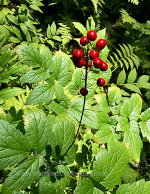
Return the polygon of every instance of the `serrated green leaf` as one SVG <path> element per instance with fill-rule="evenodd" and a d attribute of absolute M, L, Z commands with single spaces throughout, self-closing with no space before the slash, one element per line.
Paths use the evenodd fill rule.
<path fill-rule="evenodd" d="M 89 194 L 103 194 L 103 191 L 102 191 L 94 186 L 94 185 L 89 178 L 82 178 L 84 179 L 79 179 L 77 183 L 77 186 L 74 192 L 76 194 L 86 194 L 84 193 Z"/>
<path fill-rule="evenodd" d="M 34 183 L 34 181 L 38 181 L 41 175 L 40 170 L 39 172 L 40 165 L 41 167 L 44 163 L 42 157 L 37 156 L 39 157 L 32 156 L 31 158 L 31 156 L 27 159 L 17 167 L 12 170 L 9 174 L 4 183 L 2 189 L 2 193 L 6 194 L 12 194 L 13 191 L 19 191 L 24 189 L 28 186 Z"/>
<path fill-rule="evenodd" d="M 149 108 L 141 114 L 141 120 L 143 121 L 140 122 L 140 126 L 143 137 L 146 137 L 150 143 L 150 108 Z"/>
<path fill-rule="evenodd" d="M 117 84 L 124 84 L 126 79 L 126 73 L 124 69 L 123 67 L 123 69 L 119 74 L 117 80 Z"/>
<path fill-rule="evenodd" d="M 106 94 L 102 93 L 97 95 L 96 95 L 93 97 L 97 100 L 96 101 L 98 104 L 100 108 L 103 112 L 109 113 L 110 111 L 110 107 L 109 109 L 108 103 L 106 98 Z"/>
<path fill-rule="evenodd" d="M 22 161 L 27 157 L 30 152 L 30 148 L 29 143 L 24 135 L 18 130 L 17 130 L 11 125 L 6 121 L 2 120 L 0 120 L 0 170 L 9 166 L 10 167 Z"/>
<path fill-rule="evenodd" d="M 128 76 L 127 82 L 129 83 L 133 83 L 136 79 L 137 75 L 136 68 L 135 68 L 131 71 L 130 72 Z"/>
<path fill-rule="evenodd" d="M 141 97 L 137 94 L 132 94 L 131 98 L 130 99 L 126 99 L 123 104 L 121 108 L 120 113 L 122 116 L 129 117 L 131 121 L 132 120 L 138 120 L 139 116 L 141 112 L 142 106 L 142 101 Z"/>
<path fill-rule="evenodd" d="M 66 85 L 71 79 L 72 74 L 70 70 L 69 72 L 69 66 L 72 62 L 69 58 L 64 56 L 58 55 L 57 55 L 53 57 L 53 64 L 54 70 L 52 74 L 52 78 L 53 76 L 54 80 L 57 80 L 57 83 L 63 86 L 67 86 Z"/>
<path fill-rule="evenodd" d="M 49 47 L 48 49 L 45 45 L 43 45 L 40 47 L 41 61 L 42 59 L 41 64 L 44 69 L 49 71 L 50 73 L 53 72 L 53 65 L 52 54 L 50 50 L 49 51 Z"/>
<path fill-rule="evenodd" d="M 23 116 L 24 120 L 26 135 L 27 138 L 30 143 L 31 148 L 35 149 L 38 152 L 36 153 L 41 153 L 45 148 L 47 144 L 48 140 L 50 137 L 51 130 L 50 126 L 49 121 L 46 117 L 45 113 L 41 110 L 28 110 L 26 114 Z"/>
<path fill-rule="evenodd" d="M 15 96 L 17 96 L 21 94 L 25 93 L 25 90 L 21 88 L 17 87 L 11 87 L 13 88 L 9 87 L 8 88 L 2 89 L 0 92 L 0 99 L 6 100 L 11 98 Z"/>
<path fill-rule="evenodd" d="M 37 83 L 43 80 L 43 81 L 49 78 L 50 74 L 42 69 L 40 68 L 41 69 L 33 70 L 32 70 L 28 72 L 21 78 L 21 82 L 32 83 Z"/>
<path fill-rule="evenodd" d="M 74 139 L 75 135 L 75 130 L 73 122 L 70 118 L 70 120 L 66 118 L 61 118 L 57 120 L 56 121 L 53 127 L 53 131 L 55 135 L 56 139 L 55 152 L 56 150 L 57 155 L 60 155 L 61 156 L 65 154 L 68 150 L 68 149 L 72 143 Z"/>
<path fill-rule="evenodd" d="M 71 22 L 74 24 L 75 28 L 79 30 L 80 33 L 81 31 L 81 35 L 82 33 L 84 37 L 85 36 L 87 35 L 87 30 L 86 29 L 81 23 L 77 22 Z"/>
<path fill-rule="evenodd" d="M 141 193 L 145 194 L 149 194 L 150 188 L 150 181 L 146 182 L 144 182 L 146 181 L 142 179 L 142 180 L 137 181 L 130 185 L 131 184 L 125 184 L 121 185 L 117 191 L 116 190 L 116 194 L 126 194 L 128 193 L 133 194 L 137 193 L 135 194 L 143 194 Z"/>
<path fill-rule="evenodd" d="M 114 186 L 120 184 L 121 182 L 121 178 L 127 168 L 127 164 L 129 159 L 127 150 L 124 144 L 119 142 L 115 143 L 112 143 L 114 144 L 110 147 L 109 148 L 108 153 L 103 154 L 94 162 L 92 174 L 92 178 L 107 188 L 110 189 L 114 188 Z"/>
<path fill-rule="evenodd" d="M 40 53 L 37 48 L 32 45 L 23 45 L 19 48 L 19 52 L 21 56 L 21 62 L 27 65 L 35 67 L 41 67 L 42 60 L 40 54 Z"/>
<path fill-rule="evenodd" d="M 125 84 L 125 88 L 129 89 L 130 90 L 139 94 L 141 94 L 141 92 L 139 88 L 135 85 L 129 84 Z"/>
<path fill-rule="evenodd" d="M 117 130 L 118 131 L 129 131 L 130 130 L 129 126 L 130 128 L 128 120 L 126 117 L 120 117 L 118 121 Z"/>
<path fill-rule="evenodd" d="M 27 102 L 25 103 L 30 104 L 41 104 L 45 103 L 48 104 L 52 98 L 54 94 L 54 86 L 50 86 L 49 84 L 41 84 L 39 85 L 38 85 L 32 90 L 27 99 Z"/>
<path fill-rule="evenodd" d="M 112 86 L 108 88 L 108 96 L 109 104 L 112 105 L 119 104 L 122 98 L 120 89 L 119 88 L 115 86 Z"/>
<path fill-rule="evenodd" d="M 48 175 L 43 177 L 40 179 L 39 189 L 39 193 L 42 194 L 48 193 L 55 194 L 59 193 L 60 194 L 64 194 L 64 191 L 63 191 L 68 184 L 69 186 L 70 180 L 69 174 L 70 176 L 70 174 L 67 168 L 68 167 L 66 167 L 62 165 L 59 165 L 55 168 L 57 168 L 57 171 L 55 172 L 45 172 L 45 175 Z"/>

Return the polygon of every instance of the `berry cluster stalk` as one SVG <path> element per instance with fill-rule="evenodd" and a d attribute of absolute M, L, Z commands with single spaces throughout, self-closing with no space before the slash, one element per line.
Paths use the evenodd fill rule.
<path fill-rule="evenodd" d="M 82 111 L 80 119 L 78 128 L 74 139 L 72 143 L 69 147 L 65 154 L 64 155 L 68 153 L 68 152 L 71 148 L 75 142 L 77 137 L 78 137 L 79 131 L 83 117 L 84 112 L 85 108 L 86 96 L 85 94 L 84 98 Z M 89 48 L 87 48 L 86 59 L 85 74 L 85 89 L 87 89 L 87 82 L 88 68 L 88 56 Z"/>

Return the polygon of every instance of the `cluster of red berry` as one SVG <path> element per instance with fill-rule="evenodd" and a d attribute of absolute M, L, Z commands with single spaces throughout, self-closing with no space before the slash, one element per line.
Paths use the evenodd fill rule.
<path fill-rule="evenodd" d="M 99 52 L 96 50 L 91 50 L 88 54 L 88 49 L 87 52 L 87 56 L 85 56 L 86 57 L 88 57 L 88 59 L 84 60 L 84 55 L 83 51 L 80 49 L 76 49 L 73 53 L 73 57 L 76 67 L 80 68 L 84 66 L 92 67 L 92 60 L 95 68 L 99 68 L 102 71 L 106 71 L 108 68 L 108 66 L 106 62 L 105 62 L 100 58 L 99 57 Z M 87 34 L 87 36 L 85 36 L 81 37 L 80 42 L 81 45 L 83 46 L 87 45 L 90 41 L 92 41 L 96 40 L 97 36 L 96 32 L 94 30 L 90 30 Z M 96 47 L 98 50 L 102 50 L 106 45 L 106 41 L 103 39 L 99 39 L 96 43 Z M 99 78 L 97 81 L 97 85 L 100 86 L 104 86 L 105 84 L 105 80 L 103 78 Z M 82 88 L 80 91 L 81 95 L 86 96 L 88 94 L 88 90 L 86 88 Z"/>

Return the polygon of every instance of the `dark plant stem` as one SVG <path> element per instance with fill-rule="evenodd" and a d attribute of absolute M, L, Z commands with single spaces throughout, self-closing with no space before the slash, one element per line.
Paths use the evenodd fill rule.
<path fill-rule="evenodd" d="M 71 148 L 75 142 L 78 136 L 81 124 L 82 121 L 85 108 L 86 96 L 84 96 L 83 106 L 81 115 L 78 128 L 74 139 L 72 143 L 69 147 L 65 154 L 63 155 L 66 155 Z M 86 59 L 85 75 L 85 90 L 87 87 L 87 82 L 88 68 L 88 54 L 89 48 L 87 48 Z"/>

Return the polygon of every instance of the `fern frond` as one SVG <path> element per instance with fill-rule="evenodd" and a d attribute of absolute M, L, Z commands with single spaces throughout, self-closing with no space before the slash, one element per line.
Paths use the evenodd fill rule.
<path fill-rule="evenodd" d="M 130 2 L 136 5 L 140 4 L 139 3 L 139 0 L 128 0 L 128 2 Z"/>
<path fill-rule="evenodd" d="M 59 23 L 60 26 L 59 29 L 58 29 L 61 35 L 62 40 L 62 44 L 63 46 L 67 44 L 72 38 L 72 36 L 70 32 L 71 32 L 70 28 L 66 25 L 62 23 Z"/>
<path fill-rule="evenodd" d="M 109 63 L 111 63 L 111 66 L 116 69 L 118 67 L 124 68 L 123 67 L 125 66 L 128 71 L 129 67 L 132 71 L 135 65 L 137 69 L 138 68 L 140 63 L 139 58 L 133 53 L 133 49 L 131 45 L 128 44 L 128 45 L 123 44 L 118 46 L 121 48 L 117 49 L 116 48 L 116 53 L 114 53 L 110 56 Z"/>
<path fill-rule="evenodd" d="M 102 8 L 105 3 L 104 0 L 91 0 L 93 4 L 96 14 L 98 10 L 98 5 Z"/>
<path fill-rule="evenodd" d="M 124 9 L 120 9 L 122 10 L 120 11 L 122 16 L 122 19 L 123 23 L 127 23 L 126 22 L 131 24 L 135 24 L 138 23 L 135 19 L 130 16 Z"/>

